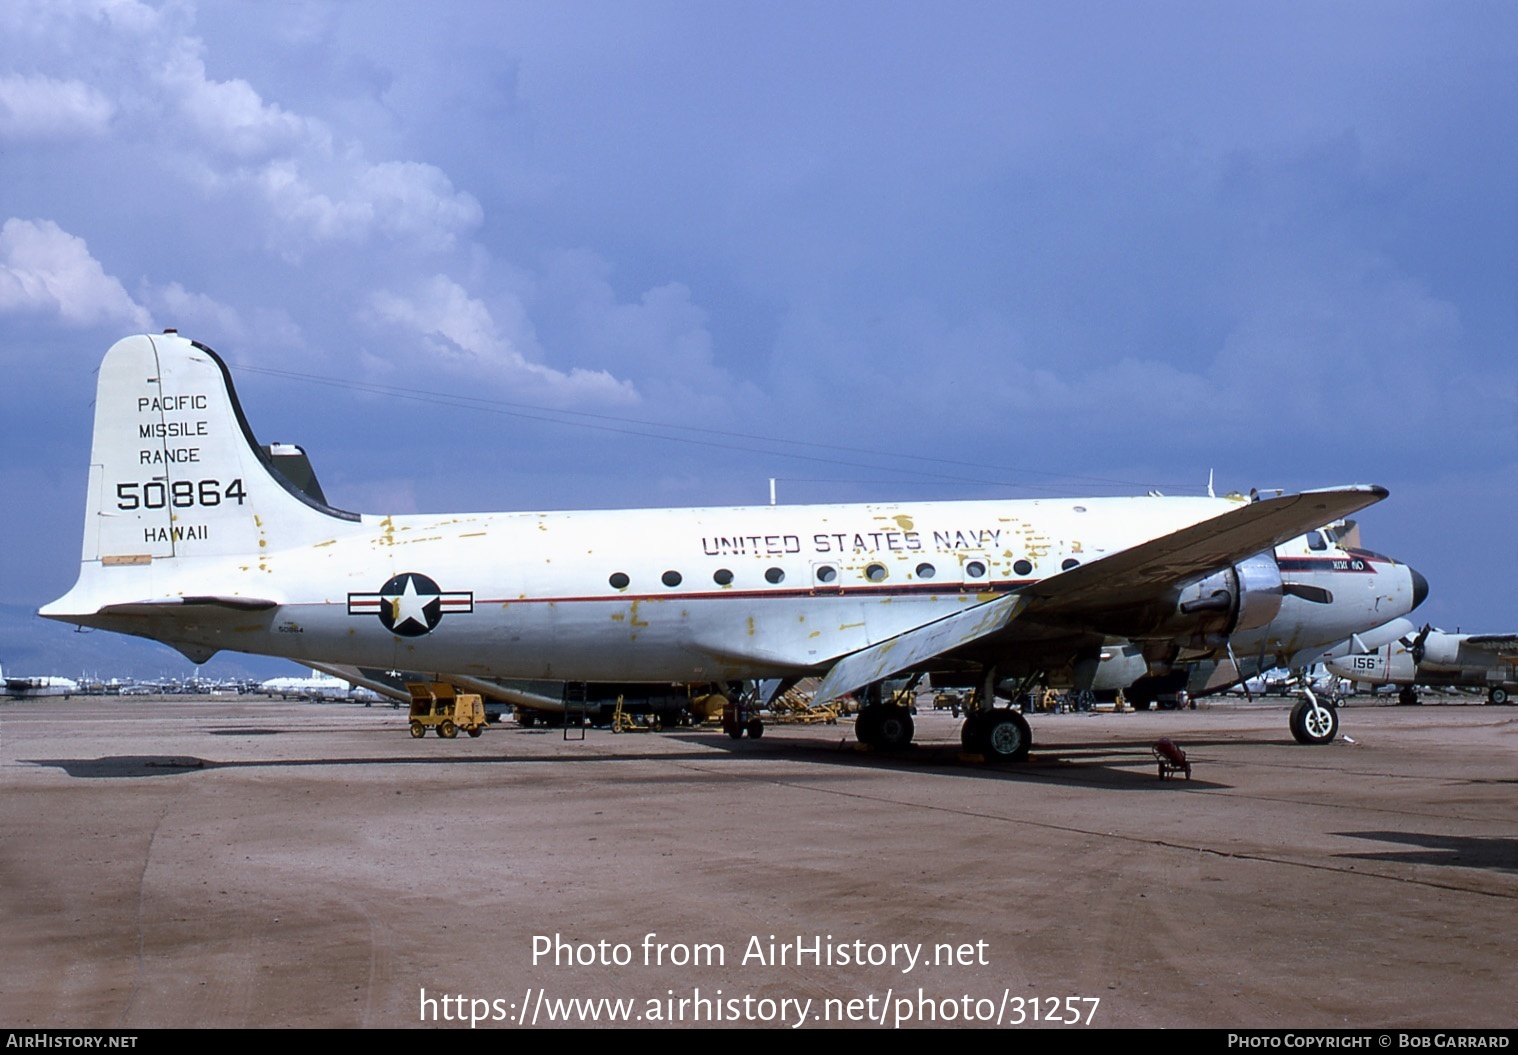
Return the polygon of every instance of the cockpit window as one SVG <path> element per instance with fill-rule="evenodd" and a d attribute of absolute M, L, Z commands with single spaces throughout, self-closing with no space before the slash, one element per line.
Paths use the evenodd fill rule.
<path fill-rule="evenodd" d="M 1327 544 L 1319 531 L 1309 531 L 1306 536 L 1309 548 L 1315 551 L 1323 551 L 1327 549 Z"/>

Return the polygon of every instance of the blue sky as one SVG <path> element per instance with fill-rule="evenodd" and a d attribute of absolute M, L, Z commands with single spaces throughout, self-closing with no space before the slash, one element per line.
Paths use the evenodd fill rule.
<path fill-rule="evenodd" d="M 1507 3 L 1209 4 L 217 3 L 15 2 L 0 8 L 0 349 L 7 375 L 0 482 L 11 511 L 0 533 L 0 662 L 73 672 L 103 649 L 26 614 L 68 589 L 77 567 L 95 366 L 112 340 L 172 325 L 225 356 L 259 438 L 305 445 L 335 505 L 371 512 L 763 503 L 773 475 L 783 502 L 1201 492 L 1213 470 L 1220 491 L 1379 482 L 1393 495 L 1361 516 L 1366 545 L 1414 563 L 1433 585 L 1423 616 L 1452 629 L 1517 630 L 1518 299 L 1518 9 Z M 165 649 L 136 645 L 98 661 L 188 668 Z"/>

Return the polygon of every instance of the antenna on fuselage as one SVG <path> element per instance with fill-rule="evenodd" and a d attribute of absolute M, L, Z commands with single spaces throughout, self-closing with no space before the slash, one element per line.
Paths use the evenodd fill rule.
<path fill-rule="evenodd" d="M 776 505 L 776 478 L 769 478 L 769 482 L 770 494 L 769 503 L 772 507 Z"/>
<path fill-rule="evenodd" d="M 1213 482 L 1214 470 L 1209 468 L 1209 477 L 1207 489 L 1207 494 L 1209 498 L 1216 498 Z"/>

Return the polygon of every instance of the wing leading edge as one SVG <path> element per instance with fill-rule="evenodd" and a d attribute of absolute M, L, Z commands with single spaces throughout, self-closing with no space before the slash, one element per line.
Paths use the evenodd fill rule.
<path fill-rule="evenodd" d="M 1129 629 L 1117 624 L 1123 613 L 1168 599 L 1182 586 L 1378 502 L 1387 496 L 1387 489 L 1371 485 L 1309 491 L 1255 502 L 1034 583 L 1017 593 L 1000 597 L 854 652 L 837 661 L 819 686 L 813 702 L 821 703 L 967 647 L 1010 648 L 1048 634 L 1051 627 L 1080 632 L 1122 636 Z"/>

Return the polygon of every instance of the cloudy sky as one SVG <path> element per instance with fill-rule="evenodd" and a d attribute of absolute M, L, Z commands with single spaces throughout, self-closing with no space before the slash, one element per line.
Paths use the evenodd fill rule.
<path fill-rule="evenodd" d="M 1518 7 L 1504 3 L 402 3 L 149 3 L 132 0 L 15 0 L 0 7 L 0 353 L 5 363 L 0 662 L 76 671 L 103 648 L 29 616 L 73 583 L 98 359 L 120 335 L 174 326 L 227 358 L 259 438 L 304 444 L 334 505 L 372 512 L 764 503 L 773 476 L 782 502 L 1202 492 L 1212 471 L 1219 491 L 1379 482 L 1393 497 L 1361 516 L 1366 545 L 1414 563 L 1433 584 L 1425 616 L 1448 628 L 1518 631 Z M 167 649 L 139 645 L 132 662 L 188 671 Z"/>

